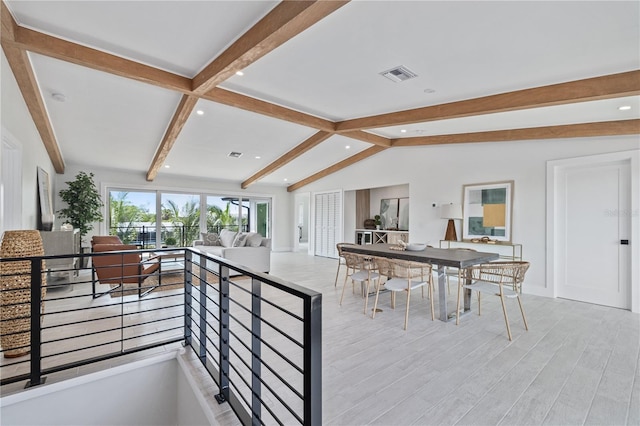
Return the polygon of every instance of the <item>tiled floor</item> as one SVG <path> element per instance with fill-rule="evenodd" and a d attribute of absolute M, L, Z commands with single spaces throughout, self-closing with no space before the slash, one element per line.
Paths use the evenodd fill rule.
<path fill-rule="evenodd" d="M 514 341 L 508 341 L 498 298 L 483 297 L 483 315 L 478 317 L 476 301 L 472 302 L 473 313 L 462 318 L 460 325 L 431 320 L 428 299 L 421 299 L 418 292 L 412 297 L 408 331 L 403 331 L 404 299 L 399 296 L 396 310 L 390 309 L 389 294 L 381 294 L 379 306 L 382 310 L 374 319 L 362 313 L 362 296 L 347 290 L 343 305 L 339 306 L 343 274 L 334 288 L 337 260 L 310 256 L 302 253 L 273 253 L 271 274 L 323 293 L 323 423 L 329 425 L 375 424 L 390 425 L 431 425 L 442 424 L 513 425 L 536 424 L 567 425 L 591 424 L 610 425 L 640 425 L 640 315 L 621 310 L 566 300 L 524 295 L 523 300 L 529 323 L 529 331 L 525 331 L 515 301 L 507 301 Z M 137 354 L 123 359 L 117 359 L 59 374 L 50 381 L 103 368 L 149 354 Z M 219 424 L 229 424 L 229 412 L 222 410 Z M 1 390 L 5 394 L 18 390 L 15 385 Z M 175 346 L 154 351 L 171 350 Z"/>

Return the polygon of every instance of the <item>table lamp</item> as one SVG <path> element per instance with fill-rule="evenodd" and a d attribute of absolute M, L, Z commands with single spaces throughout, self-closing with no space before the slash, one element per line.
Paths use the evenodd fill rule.
<path fill-rule="evenodd" d="M 462 210 L 461 204 L 452 204 L 445 204 L 441 206 L 441 218 L 448 219 L 448 223 L 446 232 L 444 240 L 451 241 L 457 241 L 457 236 L 455 226 L 454 219 L 463 219 Z"/>

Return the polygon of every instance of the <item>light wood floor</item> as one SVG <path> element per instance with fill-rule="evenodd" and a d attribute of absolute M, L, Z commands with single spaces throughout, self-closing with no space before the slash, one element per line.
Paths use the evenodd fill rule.
<path fill-rule="evenodd" d="M 344 275 L 340 275 L 337 288 L 334 284 L 337 261 L 298 253 L 272 253 L 272 274 L 321 292 L 323 296 L 323 423 L 329 425 L 379 424 L 384 425 L 526 425 L 530 424 L 573 425 L 585 424 L 610 425 L 640 425 L 640 315 L 626 311 L 572 301 L 523 295 L 530 331 L 525 331 L 515 301 L 507 301 L 514 341 L 508 341 L 498 298 L 483 297 L 483 316 L 477 316 L 477 302 L 472 300 L 473 313 L 462 318 L 459 326 L 430 319 L 429 302 L 416 291 L 412 297 L 408 331 L 403 331 L 405 299 L 400 295 L 395 311 L 390 308 L 389 294 L 382 294 L 375 320 L 363 314 L 363 298 L 348 287 L 343 305 L 338 306 Z M 136 354 L 135 356 L 84 367 L 72 372 L 60 373 L 48 381 L 85 373 L 149 354 Z M 216 409 L 220 414 L 220 424 L 231 424 L 230 412 L 223 405 Z M 3 394 L 18 391 L 17 386 L 2 388 Z M 202 380 L 210 396 L 217 390 Z M 154 351 L 173 350 L 176 345 Z M 450 299 L 450 310 L 454 307 L 455 299 Z"/>

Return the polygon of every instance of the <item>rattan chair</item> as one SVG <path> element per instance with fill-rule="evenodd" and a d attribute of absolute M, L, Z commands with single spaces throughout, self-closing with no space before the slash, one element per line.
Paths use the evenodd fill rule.
<path fill-rule="evenodd" d="M 380 275 L 388 277 L 384 284 L 384 289 L 391 291 L 391 307 L 395 310 L 395 297 L 397 292 L 404 291 L 407 293 L 404 330 L 408 329 L 408 322 L 411 291 L 418 288 L 422 288 L 422 297 L 424 297 L 424 287 L 428 286 L 428 295 L 430 300 L 431 310 L 431 319 L 434 320 L 433 280 L 432 269 L 432 265 L 428 264 L 395 259 L 381 258 L 376 258 L 376 261 Z M 375 318 L 381 285 L 379 281 L 377 286 L 372 318 Z"/>
<path fill-rule="evenodd" d="M 339 275 L 340 270 L 342 265 L 346 265 L 346 263 L 345 259 L 343 255 L 342 248 L 346 245 L 351 245 L 347 243 L 338 243 L 336 246 L 338 254 L 338 264 L 335 281 L 334 286 L 335 287 L 337 286 L 337 282 Z M 348 275 L 348 270 L 347 273 Z"/>
<path fill-rule="evenodd" d="M 509 340 L 512 340 L 512 336 L 509 323 L 505 302 L 505 298 L 515 298 L 517 299 L 524 322 L 525 330 L 529 330 L 524 310 L 520 296 L 520 291 L 525 274 L 531 263 L 524 261 L 512 261 L 510 262 L 495 262 L 474 266 L 461 270 L 459 285 L 458 290 L 456 317 L 456 324 L 459 324 L 460 306 L 461 293 L 465 289 L 478 292 L 478 298 L 479 316 L 481 313 L 481 294 L 486 293 L 498 296 L 500 299 Z"/>
<path fill-rule="evenodd" d="M 460 281 L 460 272 L 458 268 L 454 267 L 444 267 L 445 274 L 448 294 L 451 295 L 450 282 L 450 278 L 454 278 Z M 475 249 L 467 248 L 451 248 L 448 250 L 471 251 L 476 251 Z"/>
<path fill-rule="evenodd" d="M 377 271 L 378 267 L 376 263 L 372 257 L 351 253 L 342 252 L 344 257 L 347 270 L 344 282 L 340 301 L 340 305 L 342 305 L 346 284 L 348 279 L 351 279 L 353 284 L 357 282 L 361 285 L 364 298 L 364 312 L 366 315 L 368 303 L 368 297 L 371 281 L 380 279 L 380 275 Z"/>

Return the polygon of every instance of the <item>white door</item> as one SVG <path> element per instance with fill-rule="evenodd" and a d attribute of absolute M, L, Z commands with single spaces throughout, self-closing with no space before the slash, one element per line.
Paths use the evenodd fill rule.
<path fill-rule="evenodd" d="M 314 220 L 315 224 L 314 241 L 314 254 L 318 256 L 337 258 L 337 253 L 336 244 L 339 240 L 340 226 L 342 219 L 341 194 L 337 192 L 316 194 L 314 198 Z"/>
<path fill-rule="evenodd" d="M 628 241 L 630 237 L 631 222 L 630 163 L 626 160 L 596 164 L 569 166 L 559 170 L 556 219 L 557 228 L 558 255 L 556 259 L 556 281 L 559 297 L 626 309 L 630 309 L 631 305 L 630 247 Z"/>

